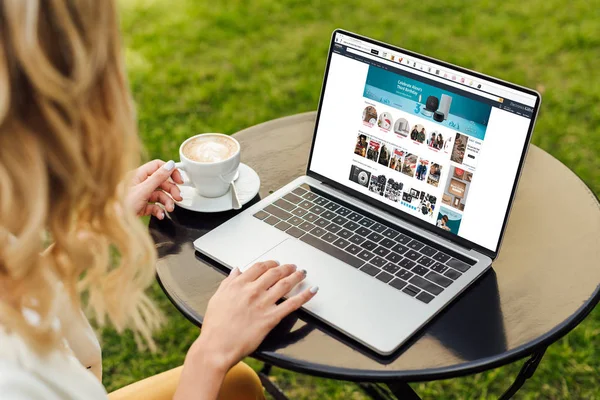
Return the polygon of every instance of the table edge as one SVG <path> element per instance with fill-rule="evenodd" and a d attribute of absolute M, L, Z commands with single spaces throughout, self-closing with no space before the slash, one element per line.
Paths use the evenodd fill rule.
<path fill-rule="evenodd" d="M 251 357 L 278 367 L 301 373 L 334 379 L 358 382 L 378 382 L 409 381 L 414 382 L 429 381 L 453 378 L 474 374 L 500 367 L 528 356 L 555 343 L 578 326 L 592 311 L 600 301 L 600 283 L 588 298 L 573 314 L 549 331 L 535 339 L 498 355 L 480 359 L 475 361 L 436 368 L 405 371 L 398 370 L 390 371 L 381 371 L 352 369 L 337 367 L 332 367 L 322 364 L 313 364 L 309 366 L 290 357 L 269 352 L 253 352 Z M 203 318 L 180 304 L 174 299 L 164 286 L 157 270 L 156 278 L 162 290 L 169 300 L 182 315 L 196 326 L 201 327 Z M 231 135 L 235 135 L 276 121 L 280 122 L 286 119 L 302 119 L 311 115 L 316 115 L 315 110 L 303 113 L 286 116 L 254 125 Z M 596 201 L 600 210 L 600 200 L 591 187 L 561 161 L 532 142 L 530 145 L 536 147 L 553 158 L 574 175 Z"/>

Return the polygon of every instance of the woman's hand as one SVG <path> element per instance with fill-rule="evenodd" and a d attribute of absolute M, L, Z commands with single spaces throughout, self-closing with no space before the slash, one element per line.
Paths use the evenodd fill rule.
<path fill-rule="evenodd" d="M 143 165 L 135 170 L 134 174 L 126 201 L 128 207 L 134 211 L 136 215 L 141 216 L 152 215 L 161 220 L 164 218 L 164 212 L 159 204 L 163 205 L 167 211 L 173 211 L 174 207 L 174 199 L 178 201 L 182 200 L 179 189 L 175 183 L 183 184 L 183 180 L 179 172 L 175 167 L 174 161 L 165 162 L 161 160 L 153 160 Z"/>
<path fill-rule="evenodd" d="M 242 359 L 256 349 L 270 331 L 286 316 L 298 309 L 317 293 L 318 287 L 309 288 L 279 304 L 275 303 L 305 278 L 306 271 L 296 269 L 294 265 L 281 265 L 273 260 L 255 264 L 243 273 L 236 269 L 223 281 L 209 302 L 200 336 L 192 346 L 187 355 L 176 399 L 192 398 L 192 392 L 199 399 L 212 399 L 216 397 L 222 381 L 227 371 Z"/>

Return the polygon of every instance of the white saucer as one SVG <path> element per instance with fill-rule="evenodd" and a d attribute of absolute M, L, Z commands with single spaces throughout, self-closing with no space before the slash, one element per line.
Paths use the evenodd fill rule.
<path fill-rule="evenodd" d="M 215 198 L 207 198 L 199 195 L 191 185 L 183 184 L 185 185 L 178 185 L 181 191 L 182 201 L 175 204 L 185 209 L 198 212 L 211 213 L 233 210 L 231 189 L 223 196 Z M 239 200 L 242 206 L 249 202 L 256 196 L 259 191 L 260 185 L 260 179 L 258 175 L 252 168 L 245 164 L 240 163 L 239 168 L 239 176 L 235 183 Z"/>

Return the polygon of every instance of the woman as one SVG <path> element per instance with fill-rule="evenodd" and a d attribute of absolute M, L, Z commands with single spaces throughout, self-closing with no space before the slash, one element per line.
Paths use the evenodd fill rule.
<path fill-rule="evenodd" d="M 162 219 L 180 197 L 176 184 L 182 181 L 172 162 L 153 161 L 137 169 L 132 177 L 126 172 L 139 163 L 140 151 L 133 108 L 123 66 L 114 0 L 0 0 L 0 397 L 4 399 L 106 399 L 106 393 L 100 382 L 99 348 L 89 324 L 79 309 L 82 305 L 101 326 L 109 321 L 119 332 L 131 327 L 139 343 L 154 347 L 151 334 L 161 323 L 161 314 L 144 292 L 154 279 L 155 250 L 147 231 L 136 215 L 151 215 Z M 263 397 L 255 375 L 238 362 L 257 347 L 268 332 L 285 316 L 315 296 L 315 287 L 276 305 L 277 300 L 305 277 L 296 267 L 271 261 L 253 265 L 243 275 L 236 269 L 224 280 L 209 304 L 202 333 L 189 349 L 183 368 L 171 372 L 149 391 L 134 390 L 134 398 L 214 399 L 218 398 L 255 399 Z"/>

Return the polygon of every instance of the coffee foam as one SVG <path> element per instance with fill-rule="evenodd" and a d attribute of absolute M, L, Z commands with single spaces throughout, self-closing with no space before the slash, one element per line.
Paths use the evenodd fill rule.
<path fill-rule="evenodd" d="M 237 151 L 237 144 L 232 140 L 228 138 L 220 136 L 210 136 L 206 137 L 198 137 L 191 140 L 184 146 L 183 151 L 184 156 L 193 161 L 205 163 L 211 163 L 223 161 L 232 157 Z"/>

